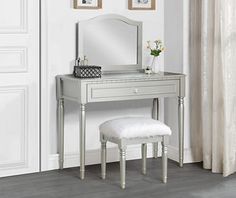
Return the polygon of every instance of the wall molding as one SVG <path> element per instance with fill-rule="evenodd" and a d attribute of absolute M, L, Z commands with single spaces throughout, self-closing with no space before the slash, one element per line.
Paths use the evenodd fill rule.
<path fill-rule="evenodd" d="M 27 33 L 28 29 L 28 0 L 19 0 L 20 2 L 20 17 L 19 15 L 20 20 L 20 24 L 17 26 L 3 26 L 1 27 L 0 25 L 0 34 L 10 34 L 14 33 L 12 34 L 23 33 Z"/>
<path fill-rule="evenodd" d="M 0 67 L 0 73 L 20 73 L 27 72 L 28 68 L 28 50 L 26 47 L 16 46 L 9 46 L 5 47 L 1 46 L 0 49 L 0 56 L 9 55 L 15 56 L 19 56 L 20 58 L 19 63 L 14 65 L 15 64 L 6 64 L 4 67 L 4 64 L 1 64 Z M 17 59 L 17 57 L 11 57 L 11 59 Z"/>
<path fill-rule="evenodd" d="M 1 163 L 0 164 L 0 170 L 7 170 L 12 169 L 27 168 L 28 166 L 28 143 L 27 145 L 28 139 L 28 86 L 24 85 L 26 86 L 1 86 L 0 89 L 0 94 L 5 93 L 3 94 L 14 93 L 19 93 L 22 98 L 22 105 L 21 103 L 22 111 L 22 116 L 23 125 L 21 131 L 22 131 L 21 136 L 21 149 L 20 147 L 21 152 L 20 159 L 17 161 L 8 161 Z"/>

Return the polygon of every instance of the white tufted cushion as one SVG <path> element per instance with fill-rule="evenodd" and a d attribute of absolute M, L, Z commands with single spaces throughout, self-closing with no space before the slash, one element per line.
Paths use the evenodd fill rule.
<path fill-rule="evenodd" d="M 112 120 L 107 121 L 100 125 L 99 129 L 102 134 L 108 137 L 120 138 L 120 139 L 124 138 L 128 139 L 133 138 L 142 138 L 156 136 L 161 135 L 159 136 L 166 135 L 171 135 L 171 130 L 168 126 L 161 122 L 160 121 L 149 118 L 141 117 L 127 117 L 125 118 L 120 118 Z"/>

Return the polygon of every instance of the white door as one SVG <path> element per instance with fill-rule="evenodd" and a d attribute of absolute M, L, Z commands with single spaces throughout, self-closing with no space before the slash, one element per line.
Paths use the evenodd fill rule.
<path fill-rule="evenodd" d="M 30 173 L 39 171 L 39 68 L 39 0 L 0 0 L 0 177 L 21 174 Z"/>

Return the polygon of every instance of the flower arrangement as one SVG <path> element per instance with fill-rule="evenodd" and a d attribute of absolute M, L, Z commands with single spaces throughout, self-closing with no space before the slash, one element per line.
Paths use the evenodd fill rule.
<path fill-rule="evenodd" d="M 158 57 L 161 53 L 162 52 L 164 51 L 164 48 L 161 40 L 155 40 L 154 43 L 155 44 L 154 48 L 152 48 L 151 43 L 151 41 L 147 41 L 147 49 L 151 50 L 150 51 L 150 55 L 155 56 L 153 57 Z"/>
<path fill-rule="evenodd" d="M 150 70 L 151 67 L 151 73 L 159 73 L 160 69 L 160 65 L 158 63 L 158 56 L 160 56 L 160 55 L 164 50 L 164 48 L 161 40 L 155 40 L 152 45 L 151 43 L 151 41 L 147 41 L 147 49 L 150 50 L 150 55 L 153 56 L 153 57 L 151 65 L 147 67 L 147 70 Z M 150 71 L 145 71 L 146 74 L 146 72 L 150 73 Z M 154 44 L 154 47 L 153 45 Z"/>

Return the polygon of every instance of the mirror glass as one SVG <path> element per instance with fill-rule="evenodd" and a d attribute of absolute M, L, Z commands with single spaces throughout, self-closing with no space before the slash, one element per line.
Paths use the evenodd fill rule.
<path fill-rule="evenodd" d="M 141 68 L 142 62 L 141 64 L 142 49 L 140 49 L 142 42 L 140 39 L 141 37 L 141 26 L 139 23 L 135 22 L 132 23 L 132 21 L 122 17 L 107 16 L 105 17 L 98 17 L 97 19 L 85 21 L 79 23 L 79 34 L 78 45 L 79 43 L 78 55 L 82 60 L 85 55 L 88 60 L 88 65 L 98 65 L 102 66 L 102 71 L 113 71 L 138 69 Z"/>

